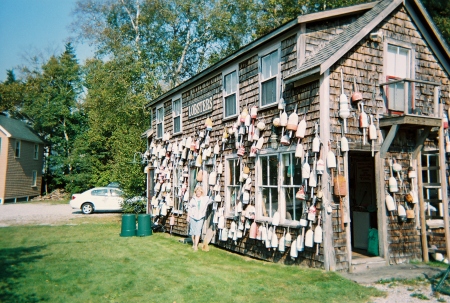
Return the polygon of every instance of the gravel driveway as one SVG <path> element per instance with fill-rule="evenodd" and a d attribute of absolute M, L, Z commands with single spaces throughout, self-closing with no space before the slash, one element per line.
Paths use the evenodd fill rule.
<path fill-rule="evenodd" d="M 29 224 L 52 225 L 70 223 L 70 220 L 78 218 L 83 218 L 101 216 L 119 216 L 119 213 L 105 213 L 86 215 L 82 214 L 79 210 L 72 209 L 69 204 L 57 204 L 53 205 L 45 203 L 33 203 L 29 202 L 27 203 L 5 204 L 0 206 L 0 227 Z"/>

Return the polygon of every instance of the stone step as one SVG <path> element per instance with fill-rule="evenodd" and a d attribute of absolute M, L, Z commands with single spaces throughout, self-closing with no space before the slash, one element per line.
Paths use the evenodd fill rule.
<path fill-rule="evenodd" d="M 350 272 L 353 273 L 365 271 L 373 269 L 387 266 L 386 262 L 383 258 L 379 257 L 369 257 L 367 258 L 360 258 L 352 260 L 351 269 L 350 267 Z"/>

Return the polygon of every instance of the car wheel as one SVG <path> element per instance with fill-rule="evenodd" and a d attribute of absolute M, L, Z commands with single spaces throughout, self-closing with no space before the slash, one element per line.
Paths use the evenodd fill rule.
<path fill-rule="evenodd" d="M 94 209 L 93 210 L 93 205 L 90 203 L 84 203 L 81 208 L 82 213 L 85 214 L 90 214 L 92 213 Z"/>

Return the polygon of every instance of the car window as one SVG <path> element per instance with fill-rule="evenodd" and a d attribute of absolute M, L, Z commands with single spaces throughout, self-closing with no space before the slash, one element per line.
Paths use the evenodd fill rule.
<path fill-rule="evenodd" d="M 116 189 L 112 189 L 111 192 L 111 196 L 116 197 L 122 196 L 122 191 Z"/>
<path fill-rule="evenodd" d="M 107 190 L 108 189 L 96 189 L 98 190 L 94 190 L 90 193 L 94 196 L 106 196 L 108 195 Z"/>

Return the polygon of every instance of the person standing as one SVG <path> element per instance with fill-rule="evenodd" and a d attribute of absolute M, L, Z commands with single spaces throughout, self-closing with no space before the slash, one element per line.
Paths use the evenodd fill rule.
<path fill-rule="evenodd" d="M 194 191 L 194 197 L 190 200 L 188 209 L 188 213 L 187 217 L 189 221 L 189 233 L 192 237 L 193 245 L 193 250 L 197 252 L 201 233 L 202 233 L 202 228 L 205 218 L 206 212 L 208 205 L 213 201 L 209 199 L 209 197 L 204 195 L 203 187 L 197 187 Z"/>

